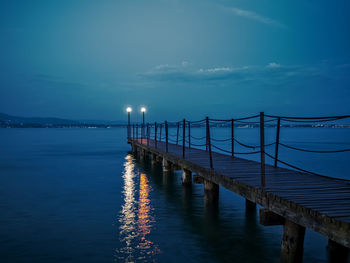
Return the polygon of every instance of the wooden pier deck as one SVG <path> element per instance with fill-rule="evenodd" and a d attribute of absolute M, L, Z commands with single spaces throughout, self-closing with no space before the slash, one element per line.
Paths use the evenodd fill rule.
<path fill-rule="evenodd" d="M 209 153 L 204 150 L 186 147 L 184 159 L 182 146 L 169 143 L 166 151 L 166 143 L 147 139 L 129 138 L 129 142 L 132 146 L 134 151 L 138 151 L 144 156 L 150 154 L 153 158 L 158 157 L 165 161 L 167 165 L 176 165 L 185 171 L 189 171 L 198 175 L 206 181 L 222 186 L 240 195 L 250 201 L 263 206 L 265 210 L 302 228 L 301 232 L 308 228 L 321 234 L 328 238 L 329 240 L 348 248 L 350 247 L 350 185 L 348 181 L 304 173 L 284 168 L 280 168 L 265 164 L 265 187 L 261 182 L 261 163 L 214 152 L 212 152 L 213 168 L 211 169 L 209 163 Z M 284 235 L 293 235 L 293 230 L 286 230 L 282 239 L 289 238 Z M 304 233 L 299 233 L 302 237 L 302 243 L 304 238 Z M 298 262 L 294 260 L 287 262 Z"/>

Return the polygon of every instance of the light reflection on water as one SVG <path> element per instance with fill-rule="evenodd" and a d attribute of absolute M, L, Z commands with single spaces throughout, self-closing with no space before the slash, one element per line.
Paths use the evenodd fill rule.
<path fill-rule="evenodd" d="M 117 249 L 116 260 L 121 260 L 125 262 L 144 261 L 154 260 L 154 255 L 159 254 L 160 251 L 157 245 L 150 240 L 150 236 L 152 228 L 155 223 L 152 213 L 150 197 L 151 186 L 149 185 L 149 181 L 145 173 L 142 173 L 135 171 L 135 165 L 133 157 L 130 155 L 126 155 L 124 166 L 123 181 L 124 182 L 123 191 L 124 203 L 120 212 L 119 222 L 121 248 Z"/>

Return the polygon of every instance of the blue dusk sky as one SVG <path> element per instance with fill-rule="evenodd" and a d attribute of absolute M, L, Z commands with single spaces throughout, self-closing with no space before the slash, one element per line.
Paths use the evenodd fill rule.
<path fill-rule="evenodd" d="M 132 105 L 134 118 L 140 119 L 139 108 L 144 104 L 148 109 L 147 116 L 149 120 L 175 120 L 183 118 L 198 119 L 207 115 L 219 118 L 239 117 L 264 111 L 270 114 L 299 115 L 303 116 L 345 114 L 350 114 L 350 1 L 308 0 L 281 1 L 277 0 L 240 0 L 234 1 L 218 0 L 136 0 L 90 1 L 86 0 L 34 1 L 1 0 L 0 17 L 0 112 L 23 116 L 56 117 L 76 119 L 125 120 L 125 106 Z"/>

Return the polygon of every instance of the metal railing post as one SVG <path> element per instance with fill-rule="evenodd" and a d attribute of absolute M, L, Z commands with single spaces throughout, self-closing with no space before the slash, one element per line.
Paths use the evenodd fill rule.
<path fill-rule="evenodd" d="M 166 120 L 165 123 L 165 127 L 166 141 L 166 151 L 168 154 L 168 124 Z"/>
<path fill-rule="evenodd" d="M 186 122 L 184 118 L 183 121 L 183 136 L 182 151 L 182 156 L 184 160 L 185 158 L 185 134 Z"/>
<path fill-rule="evenodd" d="M 154 136 L 155 144 L 155 148 L 157 148 L 157 122 L 155 122 L 155 138 Z"/>
<path fill-rule="evenodd" d="M 206 151 L 208 151 L 208 136 L 207 123 L 205 127 L 206 129 Z"/>
<path fill-rule="evenodd" d="M 180 122 L 178 122 L 177 125 L 177 130 L 176 141 L 176 145 L 178 145 L 179 134 L 179 130 Z"/>
<path fill-rule="evenodd" d="M 162 139 L 162 124 L 160 124 L 160 131 L 159 140 L 161 143 Z"/>
<path fill-rule="evenodd" d="M 211 147 L 210 132 L 210 128 L 209 119 L 210 118 L 206 117 L 206 125 L 207 137 L 207 141 L 209 153 L 210 168 L 213 169 L 213 163 L 212 154 Z"/>
<path fill-rule="evenodd" d="M 136 138 L 138 141 L 138 124 L 136 124 Z"/>
<path fill-rule="evenodd" d="M 128 124 L 127 127 L 127 139 L 131 138 L 130 137 L 130 131 L 129 133 L 130 124 Z"/>
<path fill-rule="evenodd" d="M 265 187 L 265 152 L 264 145 L 265 147 L 264 129 L 264 112 L 260 112 L 260 143 L 261 161 L 261 181 L 262 187 Z"/>
<path fill-rule="evenodd" d="M 231 156 L 234 157 L 234 119 L 232 119 L 231 122 Z"/>
<path fill-rule="evenodd" d="M 146 134 L 147 138 L 147 146 L 149 146 L 149 142 L 150 132 L 150 127 L 148 122 L 147 124 L 147 136 Z"/>
<path fill-rule="evenodd" d="M 191 125 L 189 120 L 188 122 L 188 146 L 190 150 L 191 146 L 191 138 L 190 127 Z"/>
<path fill-rule="evenodd" d="M 280 117 L 278 117 L 277 122 L 277 127 L 276 138 L 275 153 L 274 167 L 277 167 L 278 159 L 279 142 L 280 132 Z"/>

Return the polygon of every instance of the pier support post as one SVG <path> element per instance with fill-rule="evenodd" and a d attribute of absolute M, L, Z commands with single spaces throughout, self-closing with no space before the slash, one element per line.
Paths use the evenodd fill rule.
<path fill-rule="evenodd" d="M 193 183 L 198 184 L 204 184 L 204 178 L 197 174 L 194 174 L 193 177 Z"/>
<path fill-rule="evenodd" d="M 163 158 L 162 164 L 163 168 L 163 172 L 167 172 L 171 171 L 172 164 L 171 163 L 171 162 Z"/>
<path fill-rule="evenodd" d="M 281 248 L 280 263 L 301 263 L 303 258 L 303 247 L 305 231 L 305 227 L 299 225 L 285 218 L 285 222 L 283 230 L 283 235 L 281 244 Z"/>
<path fill-rule="evenodd" d="M 182 185 L 191 185 L 192 183 L 192 172 L 186 169 L 183 169 L 182 172 Z"/>
<path fill-rule="evenodd" d="M 246 207 L 246 210 L 249 211 L 255 211 L 256 209 L 256 203 L 253 202 L 247 199 L 246 200 L 246 205 L 245 203 Z"/>
<path fill-rule="evenodd" d="M 162 163 L 163 159 L 161 156 L 157 155 L 156 154 L 156 158 L 157 162 L 158 162 Z"/>
<path fill-rule="evenodd" d="M 130 145 L 132 146 L 132 151 L 135 156 L 137 153 L 137 148 L 135 144 Z"/>
<path fill-rule="evenodd" d="M 205 204 L 213 204 L 217 205 L 219 200 L 219 185 L 212 182 L 204 179 L 204 196 Z"/>
<path fill-rule="evenodd" d="M 156 154 L 152 153 L 151 154 L 151 161 L 152 165 L 155 165 L 157 162 L 157 158 Z"/>
<path fill-rule="evenodd" d="M 141 160 L 145 160 L 146 158 L 146 154 L 144 149 L 141 148 L 139 149 L 140 153 L 140 158 Z"/>
<path fill-rule="evenodd" d="M 328 245 L 327 247 L 329 255 L 329 262 L 334 263 L 347 263 L 348 261 L 349 255 L 349 251 L 350 249 L 334 241 L 329 239 L 328 241 Z"/>

